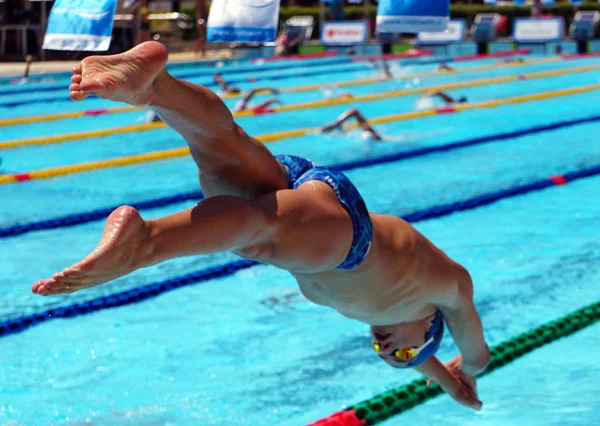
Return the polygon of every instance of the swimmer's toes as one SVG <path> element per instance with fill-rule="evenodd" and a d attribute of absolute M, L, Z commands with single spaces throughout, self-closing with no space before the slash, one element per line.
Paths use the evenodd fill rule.
<path fill-rule="evenodd" d="M 50 289 L 55 282 L 53 279 L 43 279 L 35 282 L 32 286 L 32 292 L 43 296 L 49 294 L 50 292 L 49 287 Z"/>
<path fill-rule="evenodd" d="M 99 79 L 85 78 L 79 85 L 81 91 L 93 93 L 99 95 L 99 96 L 106 92 L 108 88 L 104 82 L 97 80 Z"/>
<path fill-rule="evenodd" d="M 70 91 L 69 95 L 72 100 L 76 101 L 80 101 L 88 97 L 89 95 L 90 94 L 85 92 L 79 91 Z"/>

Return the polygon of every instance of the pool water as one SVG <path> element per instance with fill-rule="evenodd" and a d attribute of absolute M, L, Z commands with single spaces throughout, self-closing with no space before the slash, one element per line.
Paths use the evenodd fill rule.
<path fill-rule="evenodd" d="M 0 340 L 0 424 L 201 425 L 304 425 L 420 377 L 416 372 L 390 370 L 371 350 L 367 326 L 303 299 L 289 273 L 263 265 L 165 293 L 146 301 L 73 318 L 49 321 Z M 475 285 L 475 302 L 483 322 L 490 347 L 599 300 L 600 258 L 600 177 L 592 177 L 507 199 L 490 205 L 415 224 L 416 228 L 471 272 Z M 600 164 L 600 120 L 347 171 L 372 211 L 402 215 Z M 600 342 L 594 337 L 600 326 L 596 325 L 539 349 L 478 380 L 482 411 L 473 413 L 443 395 L 387 421 L 386 425 L 412 424 L 469 425 L 595 425 L 600 407 L 598 397 Z M 361 140 L 359 131 L 325 135 L 311 134 L 267 144 L 271 152 L 303 155 L 322 165 L 332 165 L 597 115 L 598 90 L 580 94 L 375 125 L 388 141 L 373 145 Z M 34 232 L 0 240 L 0 269 L 2 273 L 0 321 L 121 292 L 240 259 L 230 253 L 179 259 L 139 271 L 108 284 L 67 296 L 46 299 L 30 294 L 30 284 L 78 260 L 97 244 L 104 223 L 97 221 L 76 226 Z M 0 228 L 198 190 L 196 167 L 187 157 L 0 186 Z M 184 139 L 168 128 L 56 144 L 0 150 L 0 172 L 11 174 L 184 146 Z M 334 119 L 347 108 L 358 107 L 368 118 L 413 111 L 418 95 L 241 118 L 237 121 L 252 135 L 319 126 Z M 337 89 L 357 95 L 600 64 L 598 57 L 390 81 Z M 308 62 L 317 75 L 240 84 L 244 90 L 267 84 L 282 88 L 322 83 L 322 90 L 281 94 L 284 105 L 320 99 L 336 82 L 378 76 L 378 70 L 363 63 L 334 64 L 322 59 Z M 477 102 L 598 83 L 598 70 L 546 78 L 452 90 L 450 94 Z M 0 127 L 1 141 L 124 126 L 143 121 L 144 111 Z M 65 91 L 14 93 L 0 85 L 0 104 L 26 98 L 37 102 L 13 107 L 0 107 L 0 119 L 118 106 L 98 98 L 79 103 L 63 100 Z M 227 65 L 227 74 L 236 79 L 235 67 L 255 67 L 257 76 L 294 75 L 298 63 L 288 62 L 279 69 L 261 70 L 261 65 Z M 193 200 L 141 212 L 147 218 L 170 214 L 193 205 Z M 396 75 L 432 71 L 436 66 L 391 64 Z M 437 355 L 444 361 L 457 354 L 451 338 L 447 334 Z M 457 69 L 494 64 L 494 59 L 456 63 Z M 189 80 L 200 84 L 211 80 L 200 67 Z M 175 75 L 196 69 L 189 66 L 171 70 Z M 49 82 L 32 82 L 31 89 Z M 69 78 L 56 76 L 57 83 Z"/>

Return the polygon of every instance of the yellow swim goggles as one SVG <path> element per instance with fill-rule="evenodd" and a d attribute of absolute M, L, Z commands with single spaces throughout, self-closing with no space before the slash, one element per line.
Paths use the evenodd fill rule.
<path fill-rule="evenodd" d="M 398 348 L 388 355 L 393 355 L 398 361 L 405 362 L 410 362 L 417 358 L 422 351 L 435 341 L 435 335 L 432 335 L 428 340 L 423 343 L 423 345 L 416 347 L 402 348 Z M 378 342 L 373 342 L 373 349 L 380 357 L 386 354 L 382 354 L 380 346 Z"/>

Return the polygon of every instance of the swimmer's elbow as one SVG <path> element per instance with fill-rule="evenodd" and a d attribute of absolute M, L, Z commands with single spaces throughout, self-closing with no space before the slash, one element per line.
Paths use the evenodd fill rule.
<path fill-rule="evenodd" d="M 467 301 L 472 302 L 473 296 L 473 282 L 470 273 L 461 264 L 455 264 L 456 272 L 456 278 L 458 290 L 458 295 L 463 301 Z"/>

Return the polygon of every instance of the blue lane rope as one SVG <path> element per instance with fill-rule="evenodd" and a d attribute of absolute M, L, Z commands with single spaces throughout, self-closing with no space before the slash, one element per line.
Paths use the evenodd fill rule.
<path fill-rule="evenodd" d="M 242 269 L 247 269 L 259 263 L 247 260 L 241 260 L 195 272 L 190 274 L 151 284 L 138 288 L 94 299 L 88 301 L 65 306 L 0 322 L 0 337 L 21 332 L 32 326 L 57 318 L 70 318 L 87 314 L 104 309 L 135 303 L 155 297 L 163 293 L 182 287 L 232 275 Z M 450 215 L 455 212 L 467 210 L 490 204 L 495 201 L 543 189 L 552 186 L 600 174 L 600 165 L 593 167 L 526 184 L 448 204 L 437 206 L 412 213 L 402 217 L 406 221 L 413 223 L 428 219 Z"/>
<path fill-rule="evenodd" d="M 344 171 L 413 158 L 439 152 L 444 152 L 490 142 L 506 140 L 517 137 L 593 122 L 600 121 L 600 115 L 569 120 L 508 132 L 485 136 L 447 144 L 434 146 L 363 160 L 351 161 L 330 166 L 331 168 Z M 30 232 L 67 227 L 104 219 L 119 206 L 113 206 L 84 213 L 69 215 L 51 219 L 0 228 L 0 238 L 19 236 Z M 201 200 L 203 196 L 200 190 L 131 204 L 130 205 L 139 210 L 163 207 L 189 200 Z"/>
<path fill-rule="evenodd" d="M 314 71 L 311 71 L 309 66 L 308 70 L 296 73 L 274 75 L 268 76 L 261 76 L 251 79 L 247 77 L 227 80 L 227 83 L 231 85 L 235 84 L 269 80 L 280 80 L 299 77 L 314 77 Z M 59 101 L 63 100 L 70 101 L 69 96 L 58 97 L 35 99 L 24 99 L 19 101 L 5 102 L 0 102 L 0 108 L 5 107 L 12 107 L 35 103 L 39 103 Z M 444 62 L 453 62 L 450 60 L 445 60 L 437 58 L 429 60 L 413 60 L 402 63 L 402 65 L 420 65 Z M 327 71 L 327 75 L 342 73 L 347 73 L 349 70 L 342 67 L 336 67 Z M 352 71 L 357 71 L 372 70 L 368 65 L 360 66 L 361 62 L 355 62 L 352 64 L 358 64 L 357 68 Z M 212 80 L 201 84 L 206 87 L 215 87 L 219 85 Z M 177 76 L 179 78 L 189 78 L 195 75 L 192 73 L 183 73 Z M 94 96 L 90 96 L 82 101 L 97 99 Z M 67 86 L 62 85 L 61 90 Z M 330 83 L 322 83 L 325 85 Z"/>

